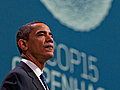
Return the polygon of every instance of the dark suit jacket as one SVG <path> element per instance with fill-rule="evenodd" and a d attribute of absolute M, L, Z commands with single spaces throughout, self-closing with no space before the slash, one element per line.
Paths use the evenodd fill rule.
<path fill-rule="evenodd" d="M 25 63 L 21 62 L 20 63 L 16 68 L 9 72 L 5 78 L 2 83 L 1 88 L 0 90 L 44 90 L 43 86 L 42 85 L 39 80 L 35 74 Z"/>

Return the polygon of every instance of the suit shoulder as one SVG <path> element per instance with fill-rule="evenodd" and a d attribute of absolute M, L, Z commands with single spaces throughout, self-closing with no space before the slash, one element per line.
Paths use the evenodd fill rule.
<path fill-rule="evenodd" d="M 29 85 L 31 85 L 31 83 L 32 79 L 28 76 L 26 71 L 21 67 L 17 66 L 17 67 L 9 72 L 6 76 L 2 82 L 1 88 L 11 88 L 10 90 L 14 90 L 13 88 L 16 88 L 15 90 L 21 86 L 23 88 L 29 88 Z M 6 90 L 8 89 L 4 89 Z M 29 84 L 28 83 L 29 81 Z"/>
<path fill-rule="evenodd" d="M 4 80 L 11 81 L 22 78 L 26 77 L 27 74 L 26 74 L 25 70 L 19 67 L 16 67 L 16 68 L 12 70 L 9 72 L 8 73 L 5 78 Z"/>

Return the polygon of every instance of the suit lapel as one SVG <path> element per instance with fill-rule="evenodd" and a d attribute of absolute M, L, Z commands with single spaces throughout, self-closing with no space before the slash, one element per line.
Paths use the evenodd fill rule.
<path fill-rule="evenodd" d="M 20 62 L 19 66 L 24 68 L 24 69 L 27 73 L 30 78 L 32 79 L 32 83 L 34 84 L 37 89 L 38 90 L 44 90 L 43 86 L 42 85 L 37 77 L 30 67 L 25 64 L 24 62 Z"/>

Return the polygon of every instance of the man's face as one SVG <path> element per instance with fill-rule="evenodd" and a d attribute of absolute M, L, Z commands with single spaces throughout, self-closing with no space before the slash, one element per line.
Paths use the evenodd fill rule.
<path fill-rule="evenodd" d="M 53 55 L 54 49 L 54 47 L 52 34 L 48 26 L 42 23 L 38 23 L 31 25 L 35 28 L 30 32 L 29 36 L 28 45 L 28 53 L 29 53 L 34 57 L 40 62 L 44 62 L 51 58 L 53 58 L 54 54 Z"/>

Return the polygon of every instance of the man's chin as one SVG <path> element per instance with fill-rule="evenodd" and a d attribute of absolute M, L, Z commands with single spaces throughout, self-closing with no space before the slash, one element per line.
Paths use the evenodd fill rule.
<path fill-rule="evenodd" d="M 49 60 L 50 59 L 54 57 L 54 54 L 53 54 L 49 56 Z"/>
<path fill-rule="evenodd" d="M 52 53 L 50 53 L 46 55 L 46 60 L 48 60 L 54 57 L 54 54 Z"/>

